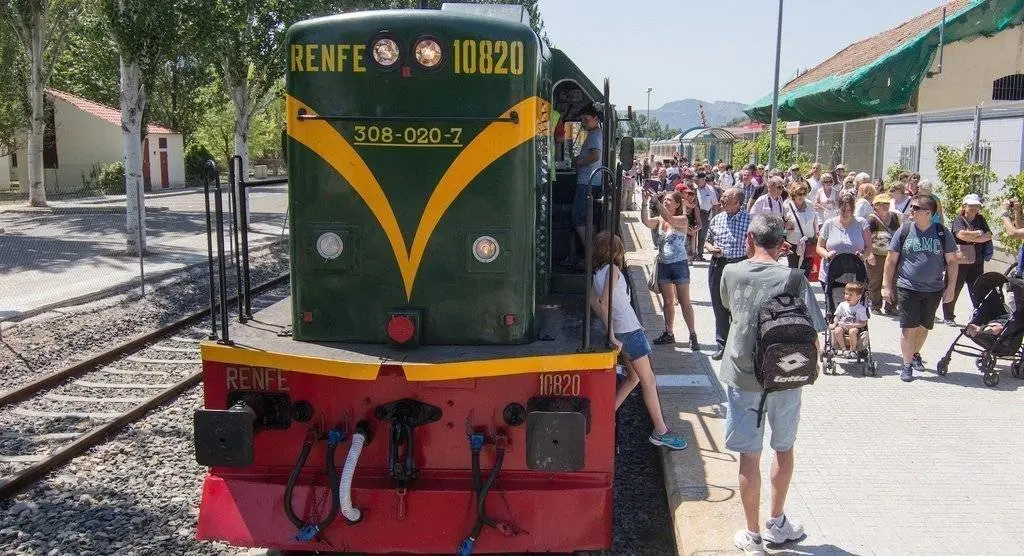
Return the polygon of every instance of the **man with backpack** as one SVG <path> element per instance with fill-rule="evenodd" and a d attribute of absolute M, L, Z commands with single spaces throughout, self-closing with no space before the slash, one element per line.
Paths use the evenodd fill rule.
<path fill-rule="evenodd" d="M 909 221 L 892 237 L 885 263 L 882 294 L 885 301 L 897 302 L 901 331 L 901 348 L 903 364 L 900 375 L 902 382 L 913 381 L 913 371 L 923 372 L 924 368 L 920 353 L 928 333 L 932 329 L 939 304 L 953 300 L 958 271 L 957 249 L 952 234 L 940 223 L 934 223 L 931 218 L 936 210 L 935 200 L 930 195 L 919 195 L 912 199 L 909 209 Z"/>
<path fill-rule="evenodd" d="M 826 331 L 827 326 L 802 271 L 776 263 L 787 232 L 783 218 L 769 213 L 753 216 L 745 239 L 748 259 L 726 266 L 721 281 L 721 298 L 726 310 L 731 311 L 731 323 L 720 370 L 720 378 L 727 388 L 726 448 L 740 453 L 739 488 L 747 525 L 734 536 L 734 545 L 748 554 L 765 554 L 762 539 L 772 544 L 781 544 L 804 537 L 803 527 L 789 519 L 784 512 L 785 501 L 794 468 L 793 448 L 800 416 L 801 386 L 812 384 L 818 373 L 818 333 Z M 771 477 L 772 495 L 770 515 L 762 534 L 759 521 L 761 481 L 760 464 L 764 430 L 762 420 L 766 420 L 772 431 L 770 444 L 776 455 Z"/>

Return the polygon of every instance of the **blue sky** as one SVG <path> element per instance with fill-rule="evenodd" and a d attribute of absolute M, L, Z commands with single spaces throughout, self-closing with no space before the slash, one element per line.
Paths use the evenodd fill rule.
<path fill-rule="evenodd" d="M 633 105 L 635 109 L 647 109 L 647 87 L 655 87 L 650 100 L 652 110 L 671 100 L 695 98 L 707 101 L 727 100 L 749 103 L 772 91 L 778 1 L 769 0 L 539 0 L 546 29 L 554 45 L 566 52 L 599 87 L 605 75 L 611 79 L 612 98 L 617 106 Z M 851 43 L 886 30 L 942 4 L 942 0 L 784 0 L 780 86 L 796 75 L 796 70 L 811 68 Z"/>

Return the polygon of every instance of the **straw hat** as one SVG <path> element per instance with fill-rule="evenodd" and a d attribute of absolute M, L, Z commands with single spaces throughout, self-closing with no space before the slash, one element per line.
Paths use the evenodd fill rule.
<path fill-rule="evenodd" d="M 878 204 L 888 204 L 892 201 L 892 197 L 887 193 L 881 193 L 874 196 L 872 202 L 873 205 Z"/>

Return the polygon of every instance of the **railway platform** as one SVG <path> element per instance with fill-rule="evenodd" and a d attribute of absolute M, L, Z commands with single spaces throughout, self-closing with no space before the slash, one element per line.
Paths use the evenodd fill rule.
<path fill-rule="evenodd" d="M 1019 516 L 1024 514 L 1024 494 L 1017 463 L 1024 450 L 1024 436 L 1018 433 L 1024 414 L 1020 398 L 1024 380 L 1013 378 L 1003 362 L 1000 383 L 994 388 L 985 387 L 972 359 L 954 354 L 947 377 L 928 371 L 909 384 L 898 380 L 898 322 L 892 317 L 871 315 L 871 340 L 879 364 L 878 377 L 862 377 L 852 366 L 837 376 L 823 376 L 804 390 L 802 414 L 796 447 L 796 470 L 787 503 L 787 514 L 805 525 L 806 539 L 768 553 L 785 554 L 1021 554 L 1024 548 L 1018 529 Z M 718 362 L 712 361 L 714 320 L 707 290 L 707 263 L 691 264 L 691 294 L 703 353 L 694 354 L 685 346 L 655 346 L 652 358 L 666 421 L 691 443 L 686 451 L 661 453 L 670 513 L 679 555 L 733 553 L 732 534 L 744 525 L 738 489 L 738 455 L 724 449 L 724 388 L 717 379 Z M 645 284 L 654 254 L 649 232 L 638 221 L 638 213 L 624 213 L 623 230 L 633 284 Z M 956 330 L 937 321 L 923 352 L 926 369 L 932 369 L 956 335 Z M 644 289 L 639 294 L 642 319 L 651 338 L 660 334 L 664 325 L 660 298 Z M 762 520 L 768 511 L 770 450 L 762 460 Z M 968 319 L 971 305 L 965 292 L 957 305 L 958 322 Z M 676 338 L 687 338 L 680 313 L 674 331 Z M 823 303 L 820 287 L 815 287 L 819 303 Z"/>

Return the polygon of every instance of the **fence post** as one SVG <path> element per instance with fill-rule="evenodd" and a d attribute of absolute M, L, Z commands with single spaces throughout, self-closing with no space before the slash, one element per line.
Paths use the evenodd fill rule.
<path fill-rule="evenodd" d="M 842 124 L 842 133 L 839 164 L 845 164 L 845 155 L 847 136 L 847 123 L 845 120 Z"/>
<path fill-rule="evenodd" d="M 873 153 L 871 173 L 877 178 L 882 178 L 883 169 L 879 167 L 879 151 L 880 127 L 880 118 L 875 118 Z"/>
<path fill-rule="evenodd" d="M 921 150 L 922 144 L 923 118 L 919 112 L 917 118 L 916 142 L 915 155 L 914 172 L 920 173 Z"/>
<path fill-rule="evenodd" d="M 1024 172 L 1024 139 L 1022 139 L 1020 148 L 1019 167 L 1019 172 Z M 1024 138 L 1024 117 L 1022 117 L 1021 122 L 1021 128 L 1022 138 Z"/>
<path fill-rule="evenodd" d="M 815 162 L 820 162 L 820 155 L 821 133 L 821 124 L 816 124 L 815 155 Z"/>
<path fill-rule="evenodd" d="M 971 162 L 974 164 L 978 163 L 980 159 L 980 136 L 981 114 L 981 106 L 976 104 L 975 110 L 973 126 Z"/>

